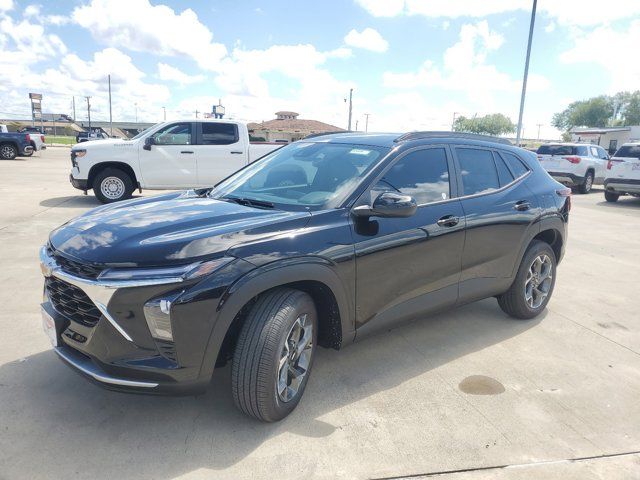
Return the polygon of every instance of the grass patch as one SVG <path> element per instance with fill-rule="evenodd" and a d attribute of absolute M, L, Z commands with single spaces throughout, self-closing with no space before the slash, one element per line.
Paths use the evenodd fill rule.
<path fill-rule="evenodd" d="M 48 144 L 56 143 L 59 144 L 72 145 L 77 143 L 75 137 L 69 136 L 62 136 L 46 135 L 45 137 L 47 145 Z"/>

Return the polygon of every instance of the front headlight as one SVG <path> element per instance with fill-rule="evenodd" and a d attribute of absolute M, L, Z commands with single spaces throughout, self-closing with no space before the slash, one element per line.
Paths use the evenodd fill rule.
<path fill-rule="evenodd" d="M 75 158 L 81 158 L 85 156 L 87 152 L 85 149 L 80 149 L 78 150 L 74 150 Z"/>
<path fill-rule="evenodd" d="M 166 267 L 134 268 L 113 268 L 103 271 L 98 277 L 98 281 L 131 282 L 139 281 L 151 283 L 155 281 L 162 283 L 180 282 L 195 279 L 209 274 L 222 267 L 234 259 L 233 257 L 224 257 L 213 260 L 193 263 L 186 265 Z"/>

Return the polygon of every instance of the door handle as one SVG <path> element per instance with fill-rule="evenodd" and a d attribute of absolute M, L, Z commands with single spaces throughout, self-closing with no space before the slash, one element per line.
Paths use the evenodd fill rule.
<path fill-rule="evenodd" d="M 192 154 L 195 152 L 191 151 L 182 151 L 179 153 L 184 154 Z"/>
<path fill-rule="evenodd" d="M 516 202 L 514 206 L 514 209 L 518 211 L 526 211 L 530 209 L 531 208 L 531 204 L 527 201 L 526 200 L 522 200 L 517 202 Z"/>
<path fill-rule="evenodd" d="M 456 216 L 452 215 L 448 215 L 438 219 L 436 223 L 440 226 L 443 227 L 452 227 L 458 224 L 460 219 Z"/>
<path fill-rule="evenodd" d="M 229 153 L 234 154 L 241 154 L 244 152 L 240 151 L 232 151 Z"/>

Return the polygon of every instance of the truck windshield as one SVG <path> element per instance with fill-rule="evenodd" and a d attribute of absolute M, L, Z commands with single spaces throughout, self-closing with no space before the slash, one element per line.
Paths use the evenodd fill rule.
<path fill-rule="evenodd" d="M 270 205 L 281 210 L 315 210 L 335 207 L 349 195 L 368 171 L 389 152 L 390 148 L 358 145 L 320 142 L 297 142 L 277 150 L 233 175 L 213 189 L 209 196 L 217 199 L 244 202 L 248 205 Z"/>

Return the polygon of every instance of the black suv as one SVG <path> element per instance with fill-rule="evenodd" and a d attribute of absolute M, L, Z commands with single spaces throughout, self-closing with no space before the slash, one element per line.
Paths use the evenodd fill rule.
<path fill-rule="evenodd" d="M 520 320 L 537 316 L 550 300 L 566 241 L 571 191 L 552 179 L 539 165 L 535 155 L 492 137 L 420 131 L 403 135 L 346 133 L 321 136 L 292 143 L 243 168 L 211 189 L 173 193 L 98 207 L 54 230 L 40 255 L 45 281 L 43 322 L 58 355 L 73 368 L 105 388 L 150 393 L 193 393 L 206 389 L 215 367 L 231 360 L 234 403 L 244 412 L 266 422 L 282 419 L 296 407 L 308 381 L 317 346 L 338 349 L 377 330 L 390 328 L 404 320 L 495 295 L 504 312 Z"/>

